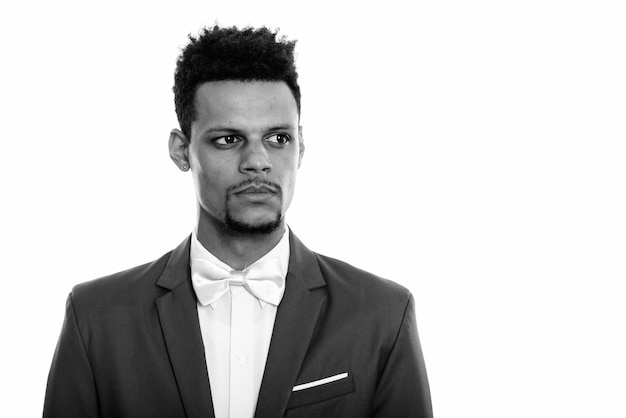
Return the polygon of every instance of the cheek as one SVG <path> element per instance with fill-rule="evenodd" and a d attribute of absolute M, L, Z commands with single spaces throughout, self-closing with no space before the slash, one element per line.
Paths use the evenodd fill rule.
<path fill-rule="evenodd" d="M 299 165 L 299 155 L 296 153 L 288 153 L 278 157 L 277 161 L 279 164 L 285 175 L 289 175 L 291 173 L 296 171 Z"/>
<path fill-rule="evenodd" d="M 221 198 L 223 196 L 226 185 L 223 183 L 228 180 L 228 175 L 222 167 L 209 161 L 205 160 L 203 161 L 197 161 L 198 165 L 194 169 L 194 181 L 196 185 L 198 197 L 200 197 L 205 201 L 211 201 L 216 204 L 216 200 Z"/>
<path fill-rule="evenodd" d="M 199 161 L 198 177 L 200 177 L 205 184 L 209 185 L 213 188 L 220 188 L 223 183 L 227 182 L 231 175 L 228 169 L 231 164 L 231 159 L 205 159 Z"/>
<path fill-rule="evenodd" d="M 282 171 L 282 184 L 285 192 L 292 193 L 295 185 L 298 168 L 298 157 L 294 158 L 291 156 L 286 158 L 281 161 Z"/>

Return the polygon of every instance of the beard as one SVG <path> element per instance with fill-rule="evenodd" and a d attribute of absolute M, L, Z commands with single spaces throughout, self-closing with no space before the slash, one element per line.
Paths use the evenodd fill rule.
<path fill-rule="evenodd" d="M 281 227 L 283 218 L 282 213 L 278 212 L 273 220 L 260 223 L 251 223 L 240 220 L 234 218 L 229 210 L 227 210 L 225 215 L 224 224 L 230 230 L 239 234 L 252 235 L 263 235 L 272 233 Z"/>

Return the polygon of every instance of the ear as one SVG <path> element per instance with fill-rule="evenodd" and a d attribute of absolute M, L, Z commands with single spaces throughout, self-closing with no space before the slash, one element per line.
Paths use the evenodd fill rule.
<path fill-rule="evenodd" d="M 178 129 L 172 129 L 169 139 L 168 144 L 170 157 L 178 167 L 181 171 L 187 171 L 190 167 L 188 153 L 189 141 L 183 132 Z"/>
<path fill-rule="evenodd" d="M 302 126 L 298 126 L 299 146 L 299 151 L 298 168 L 300 168 L 305 149 L 305 147 L 303 139 L 303 130 Z"/>

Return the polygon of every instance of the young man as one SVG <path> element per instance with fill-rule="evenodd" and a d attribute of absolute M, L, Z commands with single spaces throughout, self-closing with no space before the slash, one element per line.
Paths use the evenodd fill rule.
<path fill-rule="evenodd" d="M 175 249 L 152 263 L 76 286 L 68 298 L 66 317 L 50 371 L 44 409 L 45 417 L 356 417 L 432 417 L 430 394 L 416 328 L 413 298 L 403 287 L 307 249 L 285 225 L 285 214 L 291 202 L 304 148 L 300 124 L 300 95 L 293 55 L 295 42 L 279 39 L 268 29 L 213 28 L 193 37 L 178 59 L 174 88 L 176 109 L 181 129 L 172 130 L 169 142 L 170 156 L 181 171 L 191 171 L 197 195 L 198 215 L 196 230 Z"/>

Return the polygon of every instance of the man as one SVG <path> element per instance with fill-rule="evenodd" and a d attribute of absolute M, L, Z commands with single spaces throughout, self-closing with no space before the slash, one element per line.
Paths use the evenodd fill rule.
<path fill-rule="evenodd" d="M 180 170 L 192 172 L 198 203 L 197 228 L 176 249 L 151 263 L 74 287 L 68 299 L 66 317 L 50 371 L 43 416 L 63 417 L 432 417 L 430 394 L 416 328 L 412 295 L 403 287 L 307 249 L 285 225 L 285 215 L 293 196 L 296 176 L 304 151 L 300 117 L 300 95 L 293 55 L 295 42 L 279 39 L 268 29 L 213 28 L 193 37 L 177 61 L 174 90 L 180 129 L 172 130 L 169 141 L 170 156 Z"/>

